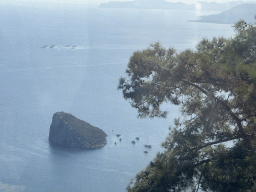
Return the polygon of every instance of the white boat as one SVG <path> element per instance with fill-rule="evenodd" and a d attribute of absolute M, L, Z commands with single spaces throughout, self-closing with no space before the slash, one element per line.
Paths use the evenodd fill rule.
<path fill-rule="evenodd" d="M 116 136 L 119 137 L 122 135 L 118 133 L 117 132 Z"/>
<path fill-rule="evenodd" d="M 134 139 L 139 140 L 139 137 L 137 137 Z"/>
<path fill-rule="evenodd" d="M 131 143 L 135 144 L 136 142 L 133 140 Z"/>

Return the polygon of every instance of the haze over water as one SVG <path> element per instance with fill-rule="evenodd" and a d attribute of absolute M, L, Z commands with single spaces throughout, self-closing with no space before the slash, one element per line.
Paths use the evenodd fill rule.
<path fill-rule="evenodd" d="M 0 120 L 1 124 L 0 133 L 0 190 L 4 183 L 10 188 L 15 184 L 17 191 L 86 191 L 90 192 L 107 191 L 124 191 L 131 178 L 148 164 L 161 149 L 160 145 L 168 133 L 168 128 L 173 122 L 173 118 L 179 116 L 178 109 L 172 106 L 169 110 L 169 115 L 167 119 L 138 119 L 136 110 L 131 107 L 128 102 L 123 99 L 121 91 L 117 91 L 118 79 L 123 76 L 129 59 L 133 52 L 148 47 L 150 43 L 159 41 L 166 46 L 171 46 L 180 51 L 187 48 L 194 49 L 195 45 L 204 37 L 209 38 L 221 36 L 230 37 L 234 34 L 231 25 L 212 24 L 187 22 L 187 20 L 195 20 L 201 15 L 206 13 L 190 11 L 168 10 L 143 10 L 109 9 L 88 8 L 79 6 L 67 7 L 53 7 L 49 8 L 37 6 L 0 6 L 0 13 L 0 80 Z M 65 111 L 105 131 L 108 135 L 108 144 L 102 149 L 88 151 L 70 150 L 54 148 L 49 145 L 48 138 L 52 115 L 59 111 Z M 145 149 L 143 145 L 147 143 L 153 145 L 148 154 L 142 153 Z M 141 139 L 134 145 L 130 142 L 138 135 Z M 121 134 L 122 142 L 115 136 L 117 132 Z"/>

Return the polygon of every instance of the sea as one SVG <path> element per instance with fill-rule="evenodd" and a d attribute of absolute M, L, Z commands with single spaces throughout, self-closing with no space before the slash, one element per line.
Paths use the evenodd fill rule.
<path fill-rule="evenodd" d="M 203 15 L 215 14 L 219 12 L 190 11 L 186 10 L 103 9 L 76 4 L 18 4 L 0 4 L 0 191 L 49 192 L 123 192 L 130 181 L 137 173 L 145 168 L 154 158 L 159 151 L 163 151 L 161 144 L 168 135 L 169 129 L 173 124 L 173 119 L 180 116 L 180 108 L 167 103 L 163 107 L 169 114 L 166 119 L 158 118 L 153 119 L 145 118 L 138 118 L 137 110 L 131 107 L 129 100 L 124 99 L 121 91 L 117 89 L 119 78 L 124 76 L 130 56 L 136 51 L 146 49 L 151 43 L 159 42 L 166 47 L 173 47 L 179 52 L 188 49 L 195 50 L 196 45 L 203 38 L 223 37 L 232 38 L 235 34 L 231 24 L 221 24 L 188 22 L 194 20 Z M 107 133 L 107 145 L 101 149 L 93 150 L 74 150 L 58 148 L 50 145 L 48 138 L 53 114 L 62 111 L 70 113 L 94 126 L 98 127 Z M 144 144 L 151 144 L 152 148 L 145 148 Z M 121 134 L 122 142 L 115 134 Z M 134 139 L 139 136 L 139 140 Z M 136 143 L 132 144 L 133 139 Z"/>

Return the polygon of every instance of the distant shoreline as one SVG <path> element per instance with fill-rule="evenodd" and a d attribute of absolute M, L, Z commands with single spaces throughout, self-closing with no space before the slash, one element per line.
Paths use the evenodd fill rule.
<path fill-rule="evenodd" d="M 241 1 L 235 1 L 223 3 L 210 2 L 212 3 L 204 2 L 200 2 L 192 4 L 188 4 L 179 2 L 174 2 L 176 3 L 166 1 L 164 0 L 159 1 L 155 0 L 149 0 L 145 1 L 141 0 L 136 0 L 134 1 L 125 1 L 121 2 L 115 1 L 111 1 L 107 3 L 103 3 L 98 6 L 100 8 L 115 8 L 136 9 L 156 9 L 183 10 L 188 10 L 209 11 L 225 11 L 232 8 L 233 7 L 246 3 L 247 2 Z"/>
<path fill-rule="evenodd" d="M 188 22 L 198 22 L 207 23 L 226 24 L 233 24 L 242 19 L 248 23 L 253 23 L 254 21 L 254 17 L 256 13 L 256 4 L 242 4 L 228 10 L 220 13 L 206 16 L 201 16 L 201 18 L 197 20 L 191 20 Z"/>

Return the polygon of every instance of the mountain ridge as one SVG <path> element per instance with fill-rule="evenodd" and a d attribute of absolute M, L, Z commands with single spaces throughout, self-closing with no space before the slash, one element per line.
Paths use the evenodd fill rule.
<path fill-rule="evenodd" d="M 241 4 L 246 3 L 243 1 L 233 1 L 225 3 L 209 2 L 211 3 L 205 2 L 198 2 L 193 4 L 189 4 L 178 2 L 172 3 L 174 2 L 170 2 L 163 0 L 137 0 L 133 1 L 126 1 L 122 2 L 116 1 L 111 1 L 107 3 L 103 3 L 98 6 L 100 8 L 113 8 L 134 9 L 165 9 L 186 10 L 192 10 L 213 11 L 224 11 Z"/>
<path fill-rule="evenodd" d="M 228 10 L 218 14 L 216 14 L 205 16 L 201 16 L 199 20 L 196 20 L 193 22 L 217 23 L 222 24 L 233 24 L 242 19 L 249 23 L 253 23 L 254 21 L 254 16 L 256 13 L 256 4 L 243 4 L 234 7 Z"/>

